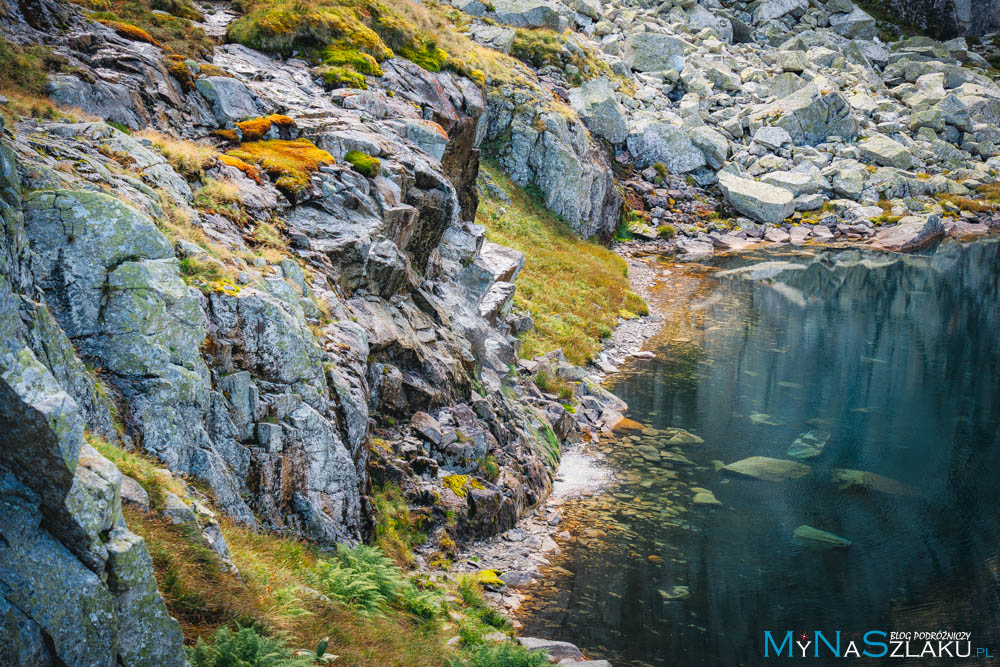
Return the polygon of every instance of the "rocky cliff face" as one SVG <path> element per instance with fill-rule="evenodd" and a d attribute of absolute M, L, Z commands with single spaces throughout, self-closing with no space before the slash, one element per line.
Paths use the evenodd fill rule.
<path fill-rule="evenodd" d="M 240 523 L 328 543 L 361 541 L 372 536 L 371 479 L 397 482 L 450 539 L 496 534 L 547 495 L 560 443 L 579 428 L 557 399 L 523 387 L 514 370 L 518 342 L 509 326 L 513 281 L 524 261 L 520 254 L 484 242 L 484 230 L 474 223 L 479 145 L 490 128 L 483 91 L 466 77 L 426 71 L 404 60 L 386 63 L 383 89 L 326 91 L 301 60 L 280 61 L 235 44 L 218 48 L 212 60 L 227 76 L 203 76 L 187 89 L 164 69 L 161 49 L 135 42 L 57 2 L 23 3 L 3 19 L 3 31 L 26 41 L 49 42 L 67 64 L 48 84 L 54 101 L 112 121 L 24 119 L 4 132 L 2 158 L 4 238 L 0 260 L 2 342 L 0 396 L 3 562 L 0 661 L 6 664 L 183 665 L 180 631 L 160 600 L 146 547 L 123 523 L 119 471 L 85 442 L 85 432 L 154 456 L 172 471 L 207 483 L 218 506 Z M 195 138 L 274 111 L 291 118 L 264 136 L 320 157 L 294 192 L 242 161 L 210 159 L 192 173 L 180 173 L 150 141 L 121 130 L 149 127 Z M 580 121 L 562 122 L 559 137 L 541 139 L 517 155 L 532 164 L 524 182 L 542 182 L 557 197 L 557 172 L 574 168 L 589 197 L 552 200 L 587 235 L 607 235 L 618 213 L 607 160 L 597 156 Z M 601 427 L 623 407 L 594 384 L 581 423 Z M 367 174 L 346 160 L 352 150 L 377 161 Z M 213 188 L 223 188 L 227 199 L 204 202 Z"/>
<path fill-rule="evenodd" d="M 87 411 L 102 416 L 92 422 L 95 430 L 108 430 L 110 418 L 90 376 L 77 358 L 72 343 L 54 319 L 34 274 L 35 263 L 21 201 L 21 184 L 14 152 L 5 144 L 0 146 L 0 183 L 3 236 L 0 246 L 0 428 L 3 434 L 0 449 L 0 560 L 5 564 L 0 579 L 0 607 L 4 630 L 0 635 L 0 663 L 14 665 L 89 664 L 184 665 L 179 625 L 169 616 L 160 597 L 145 543 L 127 529 L 121 513 L 121 472 L 84 441 Z"/>

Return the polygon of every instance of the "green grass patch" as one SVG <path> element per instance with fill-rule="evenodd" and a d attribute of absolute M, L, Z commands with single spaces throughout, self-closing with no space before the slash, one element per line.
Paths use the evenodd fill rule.
<path fill-rule="evenodd" d="M 619 311 L 631 301 L 626 262 L 606 247 L 576 238 L 566 223 L 548 211 L 540 201 L 509 180 L 495 164 L 484 160 L 480 167 L 511 197 L 512 205 L 482 197 L 475 221 L 487 227 L 487 239 L 516 249 L 525 254 L 525 266 L 516 280 L 515 305 L 531 313 L 536 329 L 522 336 L 521 357 L 529 358 L 559 348 L 572 364 L 585 364 L 601 350 L 602 335 L 617 325 Z"/>

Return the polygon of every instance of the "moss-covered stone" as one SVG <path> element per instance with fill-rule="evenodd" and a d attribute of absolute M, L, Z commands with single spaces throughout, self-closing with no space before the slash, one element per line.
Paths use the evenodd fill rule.
<path fill-rule="evenodd" d="M 350 150 L 345 156 L 345 160 L 352 165 L 355 170 L 368 177 L 372 178 L 378 175 L 380 168 L 380 161 L 376 158 L 358 150 Z"/>

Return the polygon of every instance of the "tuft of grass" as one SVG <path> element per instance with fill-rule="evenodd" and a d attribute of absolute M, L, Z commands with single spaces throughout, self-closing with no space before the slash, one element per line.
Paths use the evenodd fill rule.
<path fill-rule="evenodd" d="M 412 548 L 426 541 L 426 534 L 423 528 L 423 521 L 411 515 L 407 501 L 400 488 L 393 484 L 388 484 L 374 492 L 374 503 L 377 511 L 376 518 L 376 543 L 398 566 L 409 566 L 413 561 Z"/>
<path fill-rule="evenodd" d="M 380 167 L 380 161 L 376 158 L 358 150 L 351 150 L 346 153 L 345 160 L 352 165 L 353 169 L 358 172 L 367 177 L 372 178 L 378 175 Z"/>
<path fill-rule="evenodd" d="M 667 224 L 661 226 L 657 228 L 657 233 L 660 238 L 666 239 L 670 239 L 676 236 L 676 229 L 673 225 Z"/>
<path fill-rule="evenodd" d="M 12 90 L 31 95 L 41 96 L 45 94 L 48 75 L 48 62 L 53 58 L 51 48 L 40 45 L 18 45 L 0 36 L 0 62 L 4 63 L 4 67 L 0 69 L 0 91 Z"/>
<path fill-rule="evenodd" d="M 342 66 L 329 65 L 318 68 L 317 72 L 322 79 L 327 88 L 338 88 L 342 87 L 357 88 L 363 90 L 367 90 L 367 83 L 363 74 L 355 71 L 348 67 Z"/>
<path fill-rule="evenodd" d="M 1000 182 L 995 182 L 993 183 L 985 184 L 978 187 L 977 191 L 989 201 L 995 204 L 1000 204 Z"/>
<path fill-rule="evenodd" d="M 113 463 L 125 475 L 135 479 L 148 495 L 151 509 L 158 511 L 164 507 L 167 491 L 180 496 L 185 495 L 184 485 L 147 455 L 130 451 L 109 443 L 98 435 L 88 432 L 85 436 L 87 442 L 103 456 Z"/>
<path fill-rule="evenodd" d="M 113 29 L 119 35 L 133 41 L 138 41 L 148 43 L 158 47 L 164 46 L 154 38 L 145 30 L 137 26 L 124 22 L 106 18 L 96 19 L 101 23 Z"/>
<path fill-rule="evenodd" d="M 990 213 L 996 210 L 997 205 L 990 201 L 985 201 L 973 199 L 969 197 L 947 193 L 942 193 L 936 196 L 942 202 L 947 202 L 957 206 L 960 210 L 978 213 Z"/>
<path fill-rule="evenodd" d="M 318 148 L 310 141 L 304 138 L 293 141 L 271 140 L 244 143 L 226 153 L 231 156 L 249 163 L 256 164 L 274 180 L 277 187 L 291 199 L 311 185 L 310 174 L 318 170 L 323 164 L 332 164 L 336 161 L 328 152 Z"/>
<path fill-rule="evenodd" d="M 559 348 L 572 364 L 585 364 L 600 351 L 602 333 L 617 326 L 618 311 L 625 307 L 630 292 L 625 261 L 607 248 L 575 237 L 568 225 L 546 209 L 542 203 L 509 180 L 495 164 L 484 160 L 480 169 L 492 177 L 512 200 L 511 206 L 483 197 L 475 220 L 486 227 L 488 240 L 520 250 L 525 256 L 525 266 L 516 280 L 515 306 L 531 313 L 535 323 L 535 331 L 523 334 L 520 354 L 526 359 Z"/>
<path fill-rule="evenodd" d="M 157 45 L 167 51 L 195 59 L 211 54 L 215 42 L 200 28 L 191 22 L 200 19 L 201 14 L 190 0 L 71 0 L 92 11 L 89 17 L 107 25 L 126 38 Z"/>
<path fill-rule="evenodd" d="M 155 149 L 162 154 L 176 171 L 190 180 L 200 179 L 204 171 L 215 163 L 219 155 L 212 146 L 205 144 L 171 137 L 151 129 L 145 129 L 135 134 L 150 141 Z"/>
<path fill-rule="evenodd" d="M 450 489 L 461 498 L 466 498 L 470 489 L 481 489 L 485 488 L 483 484 L 477 480 L 467 475 L 455 474 L 451 474 L 444 477 L 442 481 L 445 486 Z"/>
<path fill-rule="evenodd" d="M 194 193 L 193 202 L 196 207 L 208 210 L 215 210 L 236 203 L 240 201 L 240 192 L 238 186 L 230 182 L 207 178 L 201 188 Z"/>

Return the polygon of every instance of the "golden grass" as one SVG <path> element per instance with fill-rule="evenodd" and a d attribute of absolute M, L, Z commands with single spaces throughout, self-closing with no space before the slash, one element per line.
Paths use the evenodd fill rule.
<path fill-rule="evenodd" d="M 559 348 L 573 364 L 582 364 L 593 358 L 601 348 L 601 340 L 609 335 L 617 323 L 620 310 L 646 311 L 643 300 L 630 291 L 625 261 L 607 248 L 575 237 L 567 225 L 507 178 L 495 164 L 485 161 L 480 166 L 511 198 L 514 204 L 507 206 L 483 197 L 477 215 L 477 222 L 486 226 L 488 240 L 520 250 L 525 256 L 525 265 L 516 281 L 515 305 L 531 313 L 537 329 L 523 336 L 520 354 L 527 358 Z"/>
<path fill-rule="evenodd" d="M 963 211 L 968 211 L 978 213 L 991 213 L 997 209 L 997 205 L 991 201 L 985 201 L 973 199 L 969 197 L 947 193 L 942 193 L 937 196 L 940 202 L 948 202 L 956 206 Z"/>
<path fill-rule="evenodd" d="M 204 170 L 210 167 L 218 157 L 217 151 L 211 145 L 170 137 L 149 128 L 136 133 L 136 135 L 147 139 L 152 143 L 154 148 L 161 152 L 175 170 L 189 179 L 200 178 Z"/>
<path fill-rule="evenodd" d="M 995 182 L 993 183 L 985 184 L 978 187 L 977 191 L 981 194 L 988 200 L 994 203 L 1000 204 L 1000 182 Z"/>
<path fill-rule="evenodd" d="M 240 192 L 239 187 L 228 181 L 222 181 L 210 178 L 194 193 L 193 204 L 199 208 L 210 210 L 240 202 Z"/>
<path fill-rule="evenodd" d="M 294 141 L 276 140 L 269 140 L 245 143 L 229 151 L 228 155 L 259 166 L 275 181 L 275 185 L 291 198 L 311 185 L 310 173 L 317 171 L 323 164 L 332 164 L 336 161 L 329 153 L 316 147 L 312 142 L 304 139 Z"/>

